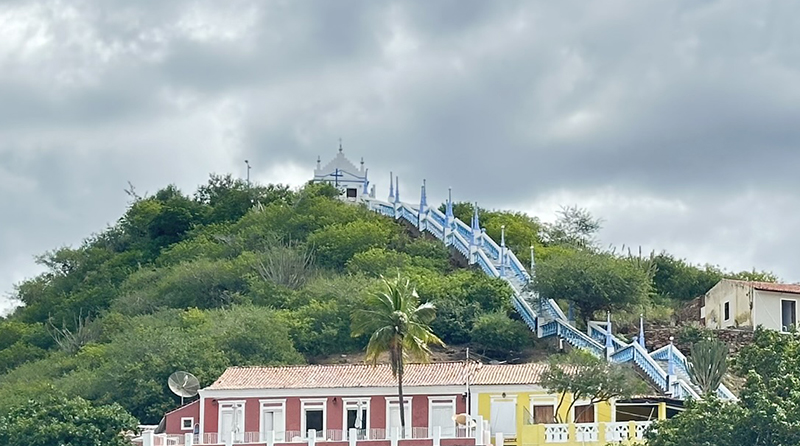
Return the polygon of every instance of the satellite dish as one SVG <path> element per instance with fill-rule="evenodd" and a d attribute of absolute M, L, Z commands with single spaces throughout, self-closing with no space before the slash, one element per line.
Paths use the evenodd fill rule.
<path fill-rule="evenodd" d="M 199 380 L 193 375 L 185 371 L 176 371 L 168 379 L 168 386 L 172 392 L 181 397 L 181 403 L 183 406 L 183 399 L 193 397 L 197 394 L 200 387 Z"/>

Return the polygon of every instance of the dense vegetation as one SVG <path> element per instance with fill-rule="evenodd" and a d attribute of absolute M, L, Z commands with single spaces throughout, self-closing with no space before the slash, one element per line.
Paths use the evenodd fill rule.
<path fill-rule="evenodd" d="M 379 276 L 403 274 L 415 285 L 422 302 L 435 303 L 437 316 L 430 327 L 448 344 L 475 344 L 487 355 L 502 357 L 532 345 L 533 337 L 510 309 L 508 285 L 474 270 L 456 268 L 448 251 L 438 242 L 410 236 L 401 224 L 360 207 L 340 203 L 332 186 L 310 185 L 296 191 L 280 186 L 249 186 L 228 176 L 214 176 L 191 197 L 170 186 L 143 198 L 130 189 L 131 204 L 116 224 L 87 239 L 81 246 L 56 249 L 39 257 L 47 272 L 18 284 L 15 297 L 23 304 L 0 324 L 0 416 L 16 403 L 50 394 L 102 404 L 118 403 L 142 422 L 154 423 L 179 400 L 167 390 L 166 377 L 177 369 L 189 370 L 207 386 L 229 365 L 300 363 L 364 349 L 368 338 L 351 336 L 351 315 L 380 285 Z M 531 244 L 537 248 L 537 285 L 544 296 L 574 301 L 583 320 L 593 316 L 592 312 L 613 309 L 618 320 L 645 311 L 651 319 L 668 317 L 674 304 L 703 293 L 725 274 L 719 268 L 692 266 L 669 255 L 636 256 L 599 249 L 594 238 L 600 222 L 577 208 L 566 208 L 556 223 L 547 225 L 525 214 L 480 210 L 482 223 L 493 238 L 499 239 L 501 224 L 506 226 L 507 244 L 528 264 Z M 468 221 L 473 209 L 469 204 L 457 204 L 456 215 Z"/>

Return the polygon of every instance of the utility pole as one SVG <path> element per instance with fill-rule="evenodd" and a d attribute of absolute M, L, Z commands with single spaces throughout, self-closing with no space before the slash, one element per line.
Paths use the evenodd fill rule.
<path fill-rule="evenodd" d="M 251 167 L 248 160 L 244 160 L 245 163 L 247 167 L 246 180 L 248 188 L 250 187 L 250 171 Z"/>

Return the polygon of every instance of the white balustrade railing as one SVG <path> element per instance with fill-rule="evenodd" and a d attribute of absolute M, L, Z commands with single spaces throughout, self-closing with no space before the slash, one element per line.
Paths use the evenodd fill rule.
<path fill-rule="evenodd" d="M 153 436 L 153 446 L 183 446 L 185 443 L 185 435 L 173 435 L 157 434 Z"/>
<path fill-rule="evenodd" d="M 579 423 L 575 425 L 575 431 L 576 441 L 583 443 L 591 443 L 599 441 L 599 425 L 595 423 Z"/>
<path fill-rule="evenodd" d="M 548 443 L 565 443 L 568 441 L 569 431 L 569 424 L 544 424 L 545 442 Z"/>
<path fill-rule="evenodd" d="M 268 444 L 272 438 L 275 443 L 309 443 L 308 434 L 304 435 L 299 431 L 279 432 L 249 432 L 239 433 L 234 439 L 233 444 Z M 381 428 L 356 430 L 356 441 L 368 441 L 375 440 L 379 441 L 392 439 L 392 430 Z M 316 432 L 315 443 L 330 442 L 342 442 L 349 441 L 350 430 L 329 429 L 323 432 Z M 454 426 L 440 427 L 440 438 L 472 438 L 475 430 L 462 426 Z M 406 427 L 405 439 L 433 439 L 435 429 L 424 427 Z M 155 435 L 154 440 L 154 446 L 181 446 L 185 444 L 183 435 Z M 223 445 L 227 442 L 217 433 L 206 433 L 194 443 L 200 445 Z M 398 427 L 397 432 L 397 439 L 404 439 Z"/>
<path fill-rule="evenodd" d="M 605 439 L 608 442 L 618 442 L 627 441 L 629 438 L 629 428 L 630 426 L 628 422 L 614 422 L 610 423 L 606 423 L 605 428 L 606 426 Z"/>

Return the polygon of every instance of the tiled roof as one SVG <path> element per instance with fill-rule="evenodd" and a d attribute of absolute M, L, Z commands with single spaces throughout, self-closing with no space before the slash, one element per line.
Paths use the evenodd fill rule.
<path fill-rule="evenodd" d="M 543 363 L 527 363 L 525 364 L 483 364 L 478 367 L 471 380 L 471 384 L 478 385 L 492 385 L 496 384 L 511 385 L 536 384 L 540 381 L 542 375 L 547 369 L 547 364 Z"/>
<path fill-rule="evenodd" d="M 392 387 L 397 384 L 389 365 L 381 364 L 374 367 L 366 364 L 349 364 L 345 365 L 319 365 L 268 367 L 234 367 L 227 369 L 219 379 L 209 387 L 209 389 L 320 388 L 387 387 Z M 443 362 L 427 364 L 409 364 L 405 365 L 404 386 L 430 386 L 459 385 L 464 382 L 464 364 L 455 362 Z"/>
<path fill-rule="evenodd" d="M 767 282 L 747 281 L 741 281 L 737 280 L 734 282 L 738 282 L 751 287 L 758 290 L 777 292 L 787 293 L 800 294 L 800 284 L 784 284 Z"/>
<path fill-rule="evenodd" d="M 295 389 L 328 388 L 389 387 L 397 386 L 389 365 L 346 364 L 348 365 L 323 365 L 260 367 L 230 367 L 207 389 Z M 426 364 L 407 364 L 404 376 L 404 386 L 436 386 L 465 385 L 468 371 L 471 376 L 470 382 L 475 385 L 508 384 L 537 384 L 547 366 L 543 364 L 511 364 L 495 365 L 471 363 L 467 366 L 460 362 L 441 362 Z"/>

